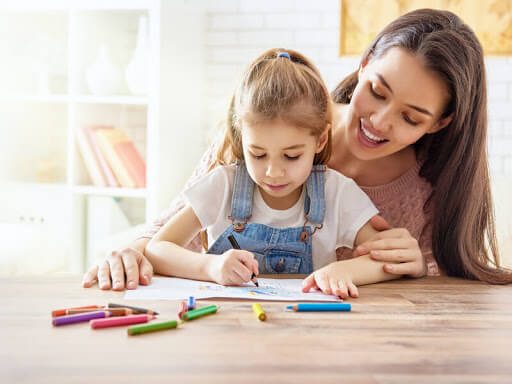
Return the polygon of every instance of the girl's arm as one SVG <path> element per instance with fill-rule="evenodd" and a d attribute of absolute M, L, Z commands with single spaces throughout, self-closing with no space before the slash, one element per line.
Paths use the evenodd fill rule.
<path fill-rule="evenodd" d="M 303 282 L 303 292 L 309 292 L 311 288 L 316 288 L 327 294 L 334 294 L 346 299 L 349 296 L 358 297 L 358 291 L 357 286 L 375 283 L 388 280 L 397 279 L 399 276 L 385 272 L 383 268 L 384 263 L 372 259 L 368 254 L 351 259 L 334 262 L 310 274 Z M 356 246 L 368 240 L 379 233 L 367 222 L 358 232 L 355 241 Z"/>
<path fill-rule="evenodd" d="M 251 280 L 252 273 L 258 274 L 258 264 L 251 253 L 243 250 L 230 250 L 221 255 L 202 254 L 184 248 L 199 232 L 202 228 L 199 220 L 191 207 L 187 205 L 163 226 L 146 246 L 145 254 L 157 273 L 165 275 L 207 281 L 213 281 L 225 285 L 238 285 Z"/>

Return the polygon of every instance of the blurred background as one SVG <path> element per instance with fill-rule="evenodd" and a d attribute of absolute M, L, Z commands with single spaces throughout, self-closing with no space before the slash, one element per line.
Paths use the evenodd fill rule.
<path fill-rule="evenodd" d="M 382 27 L 363 20 L 385 19 L 371 1 L 345 2 L 338 0 L 259 0 L 110 0 L 66 1 L 62 0 L 16 1 L 0 0 L 0 275 L 25 275 L 55 272 L 80 272 L 114 248 L 133 240 L 144 224 L 153 220 L 179 192 L 224 118 L 229 98 L 236 82 L 246 65 L 264 50 L 273 47 L 293 48 L 310 57 L 320 69 L 330 89 L 357 67 L 365 43 L 357 42 L 350 52 L 341 20 L 350 21 L 359 34 L 368 38 Z M 486 58 L 489 99 L 489 155 L 495 201 L 499 240 L 505 264 L 512 265 L 512 79 L 512 26 L 512 5 L 510 0 L 493 1 L 505 21 L 505 52 L 488 54 Z M 400 1 L 389 0 L 386 10 Z M 442 7 L 445 2 L 433 0 L 433 5 Z"/>

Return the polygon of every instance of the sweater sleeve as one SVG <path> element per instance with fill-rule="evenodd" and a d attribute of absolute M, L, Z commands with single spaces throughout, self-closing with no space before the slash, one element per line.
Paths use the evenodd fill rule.
<path fill-rule="evenodd" d="M 160 229 L 168 221 L 185 206 L 185 202 L 182 192 L 190 187 L 207 174 L 210 167 L 214 162 L 219 143 L 216 139 L 208 148 L 201 158 L 198 164 L 194 170 L 191 176 L 186 183 L 181 193 L 171 201 L 169 208 L 162 212 L 156 220 L 149 224 L 143 229 L 141 235 L 137 238 L 152 238 Z M 191 250 L 198 251 L 202 250 L 200 235 L 197 235 L 189 244 L 187 248 Z"/>

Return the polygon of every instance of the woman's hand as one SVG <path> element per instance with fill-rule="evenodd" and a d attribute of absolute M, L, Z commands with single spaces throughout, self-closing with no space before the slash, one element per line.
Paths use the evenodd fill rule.
<path fill-rule="evenodd" d="M 395 228 L 391 229 L 388 223 L 380 216 L 376 216 L 371 219 L 371 224 L 374 229 L 381 231 L 370 240 L 359 245 L 354 251 L 355 256 L 359 256 L 369 254 L 372 259 L 379 261 L 399 264 L 385 264 L 383 268 L 385 272 L 396 275 L 405 275 L 416 278 L 425 276 L 427 272 L 427 268 L 425 259 L 421 251 L 417 240 L 404 228 Z"/>
<path fill-rule="evenodd" d="M 353 278 L 350 264 L 343 261 L 338 261 L 330 264 L 313 272 L 303 280 L 303 292 L 307 293 L 313 288 L 319 290 L 328 295 L 335 295 L 345 299 L 349 297 L 349 296 L 355 298 L 359 296 L 358 290 L 356 286 L 353 282 Z"/>
<path fill-rule="evenodd" d="M 259 271 L 258 262 L 252 253 L 244 250 L 231 249 L 225 252 L 221 255 L 210 255 L 210 260 L 207 268 L 208 274 L 213 281 L 222 285 L 240 285 L 250 281 L 253 274 L 258 275 Z"/>
<path fill-rule="evenodd" d="M 98 282 L 99 287 L 104 290 L 112 289 L 116 291 L 121 291 L 125 289 L 136 289 L 139 283 L 143 285 L 150 284 L 153 273 L 153 268 L 151 264 L 143 254 L 145 246 L 149 239 L 139 239 L 130 246 L 118 250 L 112 251 L 101 265 L 93 265 L 84 275 L 82 283 L 83 287 L 88 288 Z"/>

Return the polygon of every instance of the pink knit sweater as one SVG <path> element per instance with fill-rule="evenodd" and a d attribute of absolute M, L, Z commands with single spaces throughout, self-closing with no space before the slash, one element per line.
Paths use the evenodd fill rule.
<path fill-rule="evenodd" d="M 382 215 L 394 228 L 406 228 L 414 238 L 418 239 L 423 254 L 427 263 L 428 275 L 439 275 L 438 266 L 433 256 L 431 248 L 431 227 L 427 224 L 429 220 L 423 210 L 423 206 L 431 191 L 431 187 L 429 183 L 419 176 L 420 165 L 418 164 L 393 181 L 385 185 L 368 187 L 361 186 L 371 199 Z M 159 218 L 146 228 L 140 237 L 149 238 L 153 237 L 164 224 L 175 214 L 184 207 L 184 201 L 181 195 L 172 200 L 169 208 L 161 214 Z M 209 166 L 214 162 L 218 144 L 214 143 L 207 149 L 184 188 L 187 188 L 207 173 Z M 340 248 L 336 251 L 338 260 L 352 257 L 351 249 Z M 202 251 L 200 237 L 198 234 L 187 247 L 192 250 Z"/>

